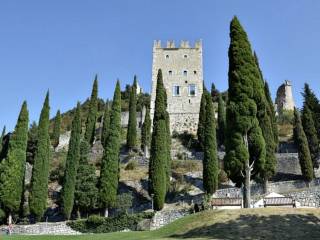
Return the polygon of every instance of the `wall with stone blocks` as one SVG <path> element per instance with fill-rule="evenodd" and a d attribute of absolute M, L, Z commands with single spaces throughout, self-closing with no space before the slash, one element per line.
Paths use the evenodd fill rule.
<path fill-rule="evenodd" d="M 150 224 L 150 230 L 153 230 L 158 229 L 178 219 L 190 214 L 190 211 L 187 209 L 179 209 L 181 210 L 162 211 L 156 212 Z"/>

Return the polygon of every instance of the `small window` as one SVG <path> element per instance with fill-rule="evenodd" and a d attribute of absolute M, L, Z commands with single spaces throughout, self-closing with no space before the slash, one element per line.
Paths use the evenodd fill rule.
<path fill-rule="evenodd" d="M 188 83 L 188 81 L 185 81 L 185 83 Z"/>
<path fill-rule="evenodd" d="M 184 77 L 185 76 L 187 76 L 187 71 L 185 69 L 183 72 Z"/>
<path fill-rule="evenodd" d="M 180 86 L 175 85 L 174 87 L 173 85 L 173 96 L 180 96 Z"/>
<path fill-rule="evenodd" d="M 186 55 L 184 55 L 184 58 L 188 58 L 188 56 Z"/>
<path fill-rule="evenodd" d="M 168 72 L 170 76 L 172 75 L 172 71 L 171 70 Z"/>
<path fill-rule="evenodd" d="M 169 59 L 169 55 L 166 55 L 165 58 L 168 59 Z"/>
<path fill-rule="evenodd" d="M 194 75 L 198 74 L 197 73 L 197 71 L 194 71 Z"/>
<path fill-rule="evenodd" d="M 196 88 L 195 84 L 190 84 L 188 88 L 189 92 L 189 96 L 196 96 Z"/>

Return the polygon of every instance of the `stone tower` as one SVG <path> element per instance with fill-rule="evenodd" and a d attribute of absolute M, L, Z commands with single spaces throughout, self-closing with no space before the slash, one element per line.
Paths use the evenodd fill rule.
<path fill-rule="evenodd" d="M 176 132 L 181 133 L 186 132 L 195 134 L 197 129 L 201 97 L 203 90 L 203 77 L 202 54 L 202 41 L 197 41 L 194 46 L 190 46 L 188 41 L 181 41 L 180 46 L 176 47 L 174 41 L 168 41 L 165 47 L 162 47 L 160 41 L 154 41 L 153 51 L 152 84 L 151 105 L 150 114 L 151 120 L 153 120 L 155 99 L 156 95 L 156 85 L 158 68 L 162 70 L 164 84 L 167 94 L 167 101 L 168 105 L 167 109 L 170 117 L 170 127 L 171 133 Z"/>
<path fill-rule="evenodd" d="M 284 111 L 282 110 L 289 111 L 293 111 L 295 106 L 295 105 L 292 92 L 292 86 L 291 81 L 287 80 L 285 80 L 284 84 L 283 84 L 278 88 L 275 102 L 276 106 L 277 113 L 280 114 Z"/>

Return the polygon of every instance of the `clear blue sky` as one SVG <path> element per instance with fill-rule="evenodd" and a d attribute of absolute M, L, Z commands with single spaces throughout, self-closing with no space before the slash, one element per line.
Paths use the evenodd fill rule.
<path fill-rule="evenodd" d="M 236 0 L 158 0 L 57 0 L 53 1 L 45 0 L 0 0 L 0 128 L 4 125 L 13 130 L 22 101 L 27 99 L 31 120 L 37 120 L 43 103 L 46 90 L 50 88 L 51 100 L 51 118 L 58 109 L 65 111 L 75 106 L 77 100 L 84 101 L 90 94 L 92 82 L 95 74 L 99 74 L 99 96 L 103 98 L 111 98 L 116 78 L 120 78 L 122 87 L 127 83 L 131 83 L 134 74 L 138 74 L 139 82 L 147 92 L 151 89 L 151 68 L 153 39 L 160 39 L 164 41 L 171 39 L 178 41 L 185 39 L 192 41 L 202 38 L 204 49 L 204 76 L 207 87 L 213 81 L 219 90 L 226 90 L 228 65 L 227 51 L 229 43 L 229 23 L 233 16 L 237 15 L 248 34 L 253 47 L 257 52 L 265 78 L 269 81 L 273 96 L 278 86 L 286 79 L 290 79 L 294 86 L 294 96 L 298 106 L 301 106 L 301 92 L 304 82 L 308 82 L 319 97 L 320 64 L 319 60 L 320 52 L 320 0 L 270 0 L 266 1 L 248 0 L 244 1 Z"/>

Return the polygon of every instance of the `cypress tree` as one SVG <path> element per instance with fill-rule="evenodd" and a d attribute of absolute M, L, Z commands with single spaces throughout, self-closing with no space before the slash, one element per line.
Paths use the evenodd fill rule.
<path fill-rule="evenodd" d="M 166 94 L 165 89 L 163 83 L 162 72 L 159 68 L 157 78 L 156 94 L 155 105 L 155 109 L 153 121 L 153 128 L 152 135 L 150 156 L 149 165 L 149 193 L 154 195 L 154 210 L 161 210 L 164 204 L 167 187 L 167 172 L 168 150 L 168 133 L 167 128 L 168 122 L 168 118 L 166 110 Z"/>
<path fill-rule="evenodd" d="M 297 109 L 295 107 L 294 112 L 294 137 L 295 143 L 298 149 L 299 160 L 302 174 L 304 178 L 308 181 L 312 180 L 314 176 L 313 172 L 312 161 L 309 148 L 307 139 L 305 133 L 303 129 L 301 120 L 300 115 Z"/>
<path fill-rule="evenodd" d="M 146 113 L 143 125 L 142 124 L 141 135 L 141 150 L 145 151 L 145 153 L 146 155 L 150 146 L 151 136 L 151 123 L 150 112 L 149 108 L 146 108 Z"/>
<path fill-rule="evenodd" d="M 216 88 L 214 83 L 212 83 L 211 86 L 211 94 L 212 100 L 213 102 L 217 102 L 218 101 L 219 93 L 219 92 Z"/>
<path fill-rule="evenodd" d="M 61 123 L 61 117 L 60 110 L 58 110 L 56 114 L 55 120 L 54 123 L 53 131 L 52 136 L 52 145 L 54 148 L 55 149 L 59 144 L 60 133 Z"/>
<path fill-rule="evenodd" d="M 313 119 L 312 114 L 312 113 L 306 104 L 303 108 L 302 115 L 302 123 L 305 134 L 307 138 L 309 148 L 314 169 L 319 167 L 318 159 L 319 157 L 319 141 L 317 137 L 317 133 Z"/>
<path fill-rule="evenodd" d="M 49 163 L 50 153 L 50 148 L 49 125 L 49 113 L 50 109 L 49 104 L 49 91 L 46 96 L 45 100 L 40 116 L 38 127 L 38 137 L 37 147 L 34 159 L 34 165 L 32 171 L 31 186 L 29 202 L 30 211 L 32 215 L 37 219 L 35 220 L 40 220 L 43 215 L 45 211 L 47 206 L 48 186 Z"/>
<path fill-rule="evenodd" d="M 255 88 L 255 92 L 257 95 L 256 100 L 257 98 L 258 115 L 257 115 L 262 132 L 265 141 L 266 149 L 266 156 L 264 168 L 261 173 L 261 177 L 263 178 L 265 185 L 265 192 L 267 189 L 267 183 L 270 178 L 275 174 L 276 168 L 276 159 L 275 154 L 277 147 L 277 140 L 278 142 L 277 132 L 278 131 L 274 132 L 277 127 L 275 117 L 275 113 L 268 86 L 267 82 L 264 80 L 263 76 L 256 53 L 254 51 L 254 58 L 257 68 L 259 72 L 260 78 L 261 81 L 255 81 L 262 84 L 257 84 L 258 88 Z M 259 89 L 260 91 L 256 90 Z"/>
<path fill-rule="evenodd" d="M 207 91 L 204 86 L 204 89 L 201 98 L 199 116 L 197 134 L 198 140 L 200 147 L 203 151 L 204 148 L 203 146 L 204 142 L 205 130 L 206 110 L 206 101 L 207 101 L 206 97 L 206 93 Z"/>
<path fill-rule="evenodd" d="M 9 144 L 8 153 L 5 159 L 1 162 L 0 167 L 0 198 L 2 206 L 9 215 L 9 223 L 11 223 L 11 214 L 18 211 L 20 206 L 22 193 L 23 193 L 24 179 L 25 171 L 26 155 L 29 114 L 27 108 L 27 103 L 23 102 L 16 126 L 14 132 L 11 137 Z"/>
<path fill-rule="evenodd" d="M 63 205 L 63 211 L 65 218 L 69 219 L 73 208 L 74 200 L 75 185 L 80 156 L 80 149 L 81 127 L 81 122 L 80 103 L 78 103 L 74 118 L 73 119 L 70 139 L 69 142 L 69 146 L 67 156 L 63 182 L 62 187 L 61 197 Z"/>
<path fill-rule="evenodd" d="M 304 87 L 304 91 L 302 95 L 303 95 L 304 99 L 304 106 L 307 106 L 310 110 L 312 113 L 314 123 L 317 131 L 317 136 L 319 140 L 320 138 L 320 104 L 318 99 L 307 83 L 305 83 Z"/>
<path fill-rule="evenodd" d="M 84 139 L 88 141 L 91 145 L 93 144 L 95 135 L 95 131 L 98 104 L 98 83 L 97 76 L 96 74 L 95 79 L 93 85 L 90 101 L 89 105 L 89 109 L 87 118 L 86 123 L 86 131 L 85 129 Z"/>
<path fill-rule="evenodd" d="M 225 104 L 222 98 L 222 94 L 219 94 L 218 101 L 218 140 L 219 146 L 225 145 L 224 144 L 225 139 L 226 123 L 226 119 Z"/>
<path fill-rule="evenodd" d="M 168 113 L 167 110 L 165 114 L 166 128 L 166 139 L 167 147 L 166 158 L 167 160 L 165 165 L 166 169 L 166 189 L 168 192 L 170 187 L 171 169 L 171 160 L 172 162 L 171 155 L 171 141 L 170 124 L 170 118 Z M 165 99 L 167 99 L 167 96 L 165 91 Z"/>
<path fill-rule="evenodd" d="M 3 142 L 6 132 L 6 128 L 4 125 L 0 139 L 0 157 L 2 154 Z M 1 162 L 1 157 L 0 160 Z"/>
<path fill-rule="evenodd" d="M 262 96 L 255 91 L 261 91 L 260 87 L 261 81 L 258 68 L 255 63 L 250 44 L 246 34 L 237 18 L 234 17 L 230 25 L 230 34 L 231 42 L 229 48 L 229 73 L 228 71 L 229 83 L 227 108 L 226 155 L 224 161 L 226 170 L 231 180 L 238 186 L 244 185 L 245 207 L 250 207 L 250 183 L 251 175 L 255 176 L 260 173 L 263 169 L 266 154 L 265 143 L 257 116 L 258 115 L 257 106 L 258 98 Z"/>
<path fill-rule="evenodd" d="M 138 77 L 134 76 L 134 82 L 132 86 L 130 91 L 129 108 L 129 118 L 128 122 L 127 141 L 127 148 L 130 150 L 132 150 L 136 145 L 137 132 L 136 127 L 137 126 L 136 115 L 137 95 L 137 78 Z"/>
<path fill-rule="evenodd" d="M 104 147 L 105 147 L 107 137 L 110 125 L 110 115 L 109 106 L 109 102 L 107 102 L 105 108 L 103 119 L 103 123 L 101 137 L 101 142 Z"/>
<path fill-rule="evenodd" d="M 30 126 L 28 133 L 27 151 L 27 162 L 31 164 L 34 164 L 34 159 L 37 147 L 38 137 L 38 127 L 36 122 L 34 121 L 33 121 Z"/>
<path fill-rule="evenodd" d="M 105 216 L 108 216 L 108 208 L 114 207 L 116 201 L 119 179 L 119 156 L 121 136 L 121 95 L 120 84 L 118 80 L 117 82 L 113 99 L 112 108 L 110 118 L 110 127 L 107 138 L 101 165 L 101 171 L 100 175 L 99 184 L 100 200 L 104 209 L 105 207 Z"/>
<path fill-rule="evenodd" d="M 96 206 L 98 198 L 97 179 L 95 172 L 95 167 L 91 164 L 89 164 L 88 160 L 89 158 L 88 153 L 89 155 L 90 146 L 86 141 L 82 141 L 80 147 L 80 158 L 75 187 L 75 205 L 78 210 L 78 216 L 80 219 L 80 212 L 84 212 L 86 213 L 90 210 L 94 209 Z"/>
<path fill-rule="evenodd" d="M 218 173 L 219 171 L 217 155 L 216 132 L 215 115 L 212 101 L 210 95 L 206 94 L 207 102 L 206 107 L 205 136 L 204 147 L 203 170 L 203 185 L 205 192 L 209 194 L 213 194 L 217 190 L 218 186 Z"/>

